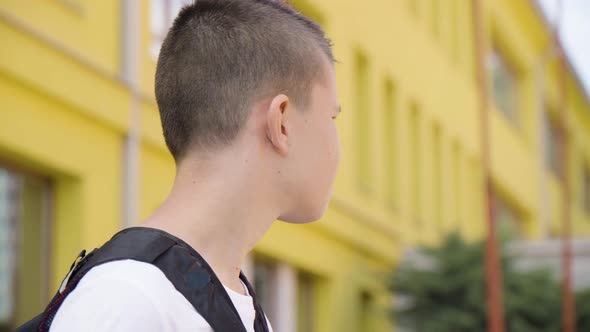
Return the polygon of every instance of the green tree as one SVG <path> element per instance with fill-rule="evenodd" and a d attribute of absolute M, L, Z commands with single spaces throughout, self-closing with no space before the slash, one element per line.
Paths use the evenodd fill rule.
<path fill-rule="evenodd" d="M 392 282 L 392 289 L 395 295 L 404 299 L 405 304 L 395 309 L 394 316 L 399 324 L 412 331 L 445 332 L 486 331 L 486 303 L 483 242 L 467 243 L 455 232 L 449 235 L 441 246 L 436 248 L 426 247 L 419 249 L 419 259 L 405 262 L 395 270 Z M 559 331 L 561 322 L 561 287 L 548 270 L 521 271 L 513 267 L 514 257 L 507 254 L 507 250 L 502 250 L 501 266 L 503 271 L 504 303 L 506 328 L 510 332 L 528 332 Z M 578 331 L 590 331 L 590 290 L 577 294 L 577 319 Z M 504 242 L 501 247 L 506 248 Z"/>

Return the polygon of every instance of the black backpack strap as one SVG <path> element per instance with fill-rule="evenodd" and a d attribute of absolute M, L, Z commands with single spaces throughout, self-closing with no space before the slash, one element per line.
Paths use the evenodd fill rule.
<path fill-rule="evenodd" d="M 72 274 L 78 266 L 78 264 L 86 258 L 86 250 L 82 250 L 78 255 L 72 264 L 68 273 L 62 282 L 60 288 L 50 301 L 46 309 L 41 313 L 23 324 L 16 329 L 16 332 L 34 332 L 46 330 L 45 329 L 43 322 L 49 319 L 49 325 L 46 327 L 49 331 L 49 326 L 61 304 L 56 303 L 63 302 L 62 295 L 63 291 L 62 287 L 68 283 L 68 280 Z M 55 310 L 52 314 L 50 308 L 55 308 Z"/>
<path fill-rule="evenodd" d="M 70 271 L 62 283 L 60 289 L 42 314 L 37 331 L 42 332 L 48 331 L 57 312 L 65 299 L 75 288 L 84 275 L 94 267 L 108 262 L 126 259 L 131 259 L 149 263 L 155 259 L 170 248 L 175 245 L 174 241 L 164 237 L 158 237 L 154 235 L 138 237 L 137 236 L 131 237 L 125 236 L 127 229 L 118 233 L 109 241 L 100 248 L 94 250 L 86 256 L 84 250 L 74 262 Z"/>
<path fill-rule="evenodd" d="M 174 246 L 159 258 L 151 263 L 159 268 L 174 285 L 203 317 L 215 331 L 227 331 L 246 332 L 238 312 L 221 283 L 207 263 L 201 258 L 199 254 L 190 247 L 191 246 L 181 244 Z"/>
<path fill-rule="evenodd" d="M 181 240 L 165 232 L 150 228 L 132 227 L 118 233 L 100 249 L 96 249 L 87 255 L 81 254 L 72 267 L 58 292 L 43 313 L 19 328 L 17 331 L 48 331 L 59 308 L 65 299 L 77 285 L 84 275 L 94 267 L 112 261 L 127 259 L 131 259 L 152 264 L 159 268 L 172 283 L 175 287 L 194 307 L 215 331 L 227 331 L 246 332 L 240 317 L 224 287 L 204 259 L 191 247 Z M 269 332 L 265 316 L 260 306 L 256 301 L 251 285 L 243 278 L 254 300 L 256 312 L 255 328 L 256 332 Z"/>
<path fill-rule="evenodd" d="M 270 332 L 268 326 L 266 317 L 260 304 L 257 299 L 254 289 L 244 274 L 240 271 L 240 278 L 247 288 L 250 295 L 253 299 L 254 305 L 256 312 L 254 326 L 256 332 Z"/>

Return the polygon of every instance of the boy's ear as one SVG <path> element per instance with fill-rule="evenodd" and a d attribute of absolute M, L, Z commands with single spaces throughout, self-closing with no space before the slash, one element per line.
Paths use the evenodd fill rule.
<path fill-rule="evenodd" d="M 266 113 L 266 130 L 268 139 L 277 152 L 285 156 L 288 152 L 288 138 L 289 132 L 287 124 L 288 113 L 290 110 L 290 105 L 289 98 L 283 94 L 279 94 L 273 98 Z"/>

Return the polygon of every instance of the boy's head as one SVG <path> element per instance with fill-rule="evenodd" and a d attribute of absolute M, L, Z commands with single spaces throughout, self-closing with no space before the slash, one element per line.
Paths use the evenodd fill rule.
<path fill-rule="evenodd" d="M 278 170 L 265 178 L 289 197 L 283 205 L 280 218 L 285 221 L 298 222 L 312 221 L 320 217 L 328 201 L 334 175 L 340 156 L 340 147 L 333 119 L 339 111 L 334 79 L 333 58 L 330 42 L 317 24 L 281 3 L 270 0 L 198 0 L 180 12 L 163 43 L 157 65 L 155 89 L 166 143 L 178 165 L 200 151 L 214 152 L 230 146 L 240 140 L 249 140 L 247 144 L 260 146 L 253 158 L 271 168 Z M 247 135 L 243 132 L 261 134 Z"/>

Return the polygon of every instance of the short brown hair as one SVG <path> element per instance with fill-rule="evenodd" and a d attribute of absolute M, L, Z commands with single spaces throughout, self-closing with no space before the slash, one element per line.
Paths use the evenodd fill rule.
<path fill-rule="evenodd" d="M 278 93 L 285 93 L 299 106 L 306 107 L 309 98 L 311 82 L 324 75 L 323 53 L 330 62 L 334 61 L 330 43 L 319 25 L 283 3 L 269 0 L 199 0 L 182 9 L 168 33 L 161 48 L 156 70 L 155 91 L 166 143 L 171 153 L 177 161 L 184 156 L 190 146 L 210 147 L 227 144 L 235 138 L 247 118 L 252 103 L 263 97 Z"/>

